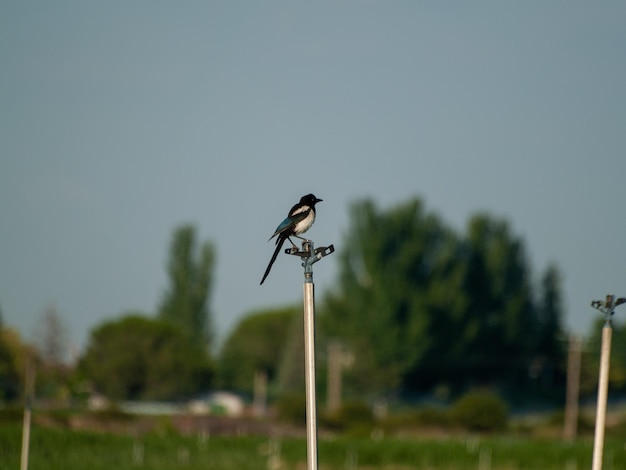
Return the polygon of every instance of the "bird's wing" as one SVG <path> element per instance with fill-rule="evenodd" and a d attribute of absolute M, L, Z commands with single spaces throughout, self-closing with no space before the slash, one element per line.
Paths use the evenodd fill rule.
<path fill-rule="evenodd" d="M 308 209 L 294 214 L 284 219 L 279 225 L 276 229 L 274 233 L 268 241 L 280 234 L 284 232 L 293 228 L 299 222 L 305 219 L 310 213 L 311 209 Z"/>

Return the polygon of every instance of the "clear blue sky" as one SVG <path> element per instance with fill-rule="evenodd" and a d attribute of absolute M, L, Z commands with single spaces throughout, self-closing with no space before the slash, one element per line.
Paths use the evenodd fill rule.
<path fill-rule="evenodd" d="M 72 344 L 83 346 L 90 328 L 127 310 L 153 312 L 166 285 L 165 262 L 172 230 L 188 221 L 217 246 L 216 284 L 211 304 L 221 336 L 248 310 L 301 301 L 302 269 L 297 258 L 281 256 L 264 286 L 257 285 L 274 246 L 266 240 L 299 196 L 311 192 L 324 199 L 310 235 L 318 245 L 333 243 L 341 250 L 350 202 L 369 196 L 384 208 L 418 195 L 455 228 L 462 229 L 470 215 L 482 210 L 509 219 L 515 232 L 525 239 L 535 274 L 554 261 L 563 272 L 567 328 L 585 334 L 596 315 L 588 303 L 610 292 L 626 296 L 626 2 L 539 2 L 236 2 L 164 2 L 4 1 L 0 5 L 0 302 L 6 323 L 30 339 L 47 305 L 53 305 L 68 327 Z M 329 288 L 338 273 L 336 254 L 314 267 L 318 294 Z"/>

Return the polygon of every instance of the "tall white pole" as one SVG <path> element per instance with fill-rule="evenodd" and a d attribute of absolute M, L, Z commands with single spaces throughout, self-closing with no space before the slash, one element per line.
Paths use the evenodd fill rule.
<path fill-rule="evenodd" d="M 318 437 L 317 422 L 317 414 L 315 364 L 315 322 L 314 299 L 314 286 L 312 279 L 312 273 L 306 273 L 304 287 L 304 332 L 305 354 L 305 372 L 306 406 L 307 444 L 307 470 L 318 470 L 317 438 Z M 308 278 L 306 274 L 311 274 Z"/>
<path fill-rule="evenodd" d="M 302 259 L 302 265 L 304 269 L 304 332 L 305 358 L 305 386 L 307 442 L 307 470 L 318 470 L 318 453 L 317 440 L 318 436 L 315 364 L 315 314 L 313 274 L 312 265 L 324 257 L 334 252 L 334 245 L 315 249 L 312 241 L 303 239 L 301 252 L 295 247 L 286 250 L 286 253 L 298 256 Z"/>
<path fill-rule="evenodd" d="M 602 331 L 602 341 L 598 393 L 594 442 L 593 461 L 592 470 L 601 470 L 603 461 L 603 451 L 605 428 L 608 388 L 610 357 L 612 334 L 612 329 L 610 321 L 606 321 Z"/>
<path fill-rule="evenodd" d="M 32 404 L 34 397 L 35 369 L 33 358 L 29 358 L 26 371 L 25 390 L 25 404 L 23 420 L 23 427 L 20 470 L 27 470 L 28 466 L 31 419 Z"/>
<path fill-rule="evenodd" d="M 21 451 L 21 459 L 20 470 L 28 470 L 29 447 L 30 433 L 31 415 L 31 411 L 30 407 L 26 407 L 24 411 L 23 422 L 22 446 Z"/>

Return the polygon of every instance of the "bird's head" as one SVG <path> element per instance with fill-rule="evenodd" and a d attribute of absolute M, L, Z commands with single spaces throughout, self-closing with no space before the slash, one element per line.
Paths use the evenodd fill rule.
<path fill-rule="evenodd" d="M 308 194 L 304 196 L 300 199 L 300 204 L 304 204 L 310 206 L 310 207 L 314 207 L 316 203 L 321 202 L 324 200 L 318 198 L 314 195 L 312 194 Z"/>

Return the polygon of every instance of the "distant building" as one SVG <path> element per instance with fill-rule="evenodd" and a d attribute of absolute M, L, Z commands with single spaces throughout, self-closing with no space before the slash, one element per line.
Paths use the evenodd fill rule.
<path fill-rule="evenodd" d="M 245 404 L 242 398 L 232 392 L 222 391 L 209 393 L 206 397 L 199 398 L 190 402 L 187 407 L 192 414 L 210 414 L 232 416 L 241 416 L 245 410 Z"/>

